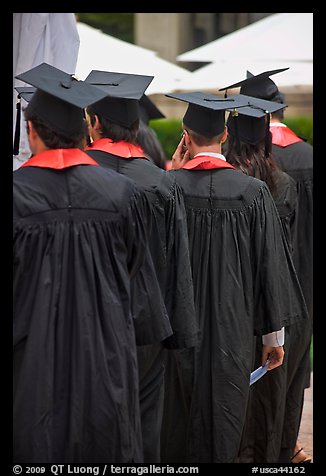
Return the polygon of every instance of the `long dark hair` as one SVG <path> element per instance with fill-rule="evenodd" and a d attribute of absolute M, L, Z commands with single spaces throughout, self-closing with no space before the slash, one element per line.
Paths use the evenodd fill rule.
<path fill-rule="evenodd" d="M 280 169 L 275 159 L 271 153 L 265 156 L 265 139 L 255 145 L 248 144 L 241 141 L 239 150 L 237 153 L 236 140 L 233 135 L 229 135 L 228 138 L 225 155 L 229 163 L 246 174 L 258 178 L 266 183 L 272 195 L 276 189 L 275 172 Z M 270 141 L 272 140 L 270 132 Z"/>
<path fill-rule="evenodd" d="M 137 142 L 144 151 L 149 157 L 155 165 L 165 170 L 166 168 L 166 161 L 167 161 L 165 153 L 161 143 L 158 138 L 154 130 L 152 129 L 140 119 L 140 124 L 137 135 Z"/>

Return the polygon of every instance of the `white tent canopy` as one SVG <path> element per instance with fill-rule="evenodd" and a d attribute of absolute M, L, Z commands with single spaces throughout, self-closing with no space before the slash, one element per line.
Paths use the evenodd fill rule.
<path fill-rule="evenodd" d="M 307 86 L 312 87 L 313 81 L 313 13 L 276 13 L 207 44 L 186 53 L 179 55 L 177 59 L 187 61 L 209 62 L 211 63 L 198 69 L 192 73 L 191 77 L 182 82 L 182 90 L 216 90 L 245 79 L 247 70 L 256 75 L 265 71 L 288 67 L 290 69 L 274 76 L 276 84 L 281 87 L 296 87 Z"/>
<path fill-rule="evenodd" d="M 209 43 L 179 55 L 177 61 L 191 61 L 206 62 L 226 60 L 232 61 L 237 60 L 274 61 L 278 62 L 283 61 L 313 61 L 313 13 L 275 13 Z"/>
<path fill-rule="evenodd" d="M 77 22 L 77 28 L 80 40 L 79 54 L 77 59 L 76 72 L 77 77 L 83 80 L 87 77 L 91 70 L 95 70 L 148 75 L 154 76 L 153 80 L 146 91 L 146 94 L 166 93 L 179 88 L 180 83 L 191 77 L 191 73 L 185 69 L 158 57 L 156 52 L 146 49 L 118 39 L 104 33 L 81 22 Z"/>
<path fill-rule="evenodd" d="M 287 62 L 283 63 L 279 62 L 261 62 L 250 60 L 252 61 L 217 61 L 196 70 L 189 79 L 182 82 L 181 89 L 185 91 L 190 90 L 216 90 L 246 79 L 247 75 L 247 70 L 254 75 L 267 71 L 289 67 L 289 70 L 284 71 L 276 75 L 271 78 L 280 88 L 285 87 L 312 86 L 313 82 L 313 66 L 312 62 Z"/>

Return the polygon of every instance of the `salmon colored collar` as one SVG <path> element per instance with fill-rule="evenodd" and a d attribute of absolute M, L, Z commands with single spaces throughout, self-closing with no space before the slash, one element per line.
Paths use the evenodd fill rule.
<path fill-rule="evenodd" d="M 77 148 L 72 148 L 70 149 L 55 149 L 47 150 L 36 155 L 31 157 L 28 161 L 23 164 L 20 168 L 25 167 L 31 166 L 35 167 L 57 169 L 62 169 L 78 165 L 91 165 L 100 166 L 97 162 L 81 150 Z"/>
<path fill-rule="evenodd" d="M 194 158 L 190 160 L 180 168 L 194 170 L 204 170 L 224 168 L 230 168 L 235 169 L 233 166 L 221 158 L 202 155 Z"/>
<path fill-rule="evenodd" d="M 97 140 L 96 140 L 89 146 L 84 149 L 87 150 L 99 150 L 105 152 L 124 158 L 134 158 L 132 157 L 143 158 L 149 160 L 144 154 L 143 149 L 139 146 L 129 143 L 125 141 L 114 142 L 108 138 L 102 138 Z"/>
<path fill-rule="evenodd" d="M 272 136 L 272 143 L 279 146 L 285 147 L 289 145 L 291 145 L 298 142 L 303 142 L 303 140 L 296 135 L 292 130 L 282 123 L 281 125 L 274 125 L 270 127 L 270 129 Z M 272 122 L 271 125 L 273 124 Z"/>

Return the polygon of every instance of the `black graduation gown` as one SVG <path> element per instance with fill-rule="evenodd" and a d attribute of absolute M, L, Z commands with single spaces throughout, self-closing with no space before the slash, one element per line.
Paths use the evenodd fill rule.
<path fill-rule="evenodd" d="M 286 146 L 282 146 L 273 144 L 272 148 L 272 152 L 283 170 L 295 180 L 297 187 L 298 200 L 296 211 L 296 225 L 294 230 L 293 243 L 293 259 L 302 288 L 303 293 L 306 301 L 310 319 L 312 319 L 313 313 L 313 147 L 307 142 L 301 141 Z"/>
<path fill-rule="evenodd" d="M 293 240 L 293 260 L 307 305 L 309 317 L 309 321 L 305 323 L 304 329 L 305 339 L 301 344 L 300 374 L 292 384 L 298 383 L 292 390 L 292 400 L 288 402 L 287 414 L 293 415 L 284 429 L 282 445 L 283 448 L 293 448 L 293 434 L 292 429 L 293 421 L 296 421 L 296 428 L 298 433 L 301 418 L 304 394 L 304 388 L 309 387 L 311 367 L 310 360 L 310 345 L 313 329 L 313 147 L 307 142 L 288 136 L 287 131 L 296 136 L 289 128 L 282 128 L 275 126 L 271 128 L 273 136 L 273 142 L 272 151 L 282 169 L 288 173 L 296 182 L 298 198 L 296 212 L 296 216 Z M 276 129 L 283 135 L 277 138 L 275 133 Z M 301 393 L 301 398 L 297 396 Z"/>
<path fill-rule="evenodd" d="M 291 253 L 293 253 L 293 240 L 295 225 L 297 202 L 298 198 L 297 195 L 296 184 L 290 175 L 281 170 L 277 170 L 273 172 L 275 183 L 275 189 L 271 193 L 280 217 L 281 222 Z"/>
<path fill-rule="evenodd" d="M 266 374 L 263 378 L 255 383 L 250 389 L 249 400 L 245 427 L 243 432 L 238 462 L 251 463 L 272 463 L 278 462 L 282 444 L 282 435 L 285 429 L 295 443 L 300 422 L 299 413 L 293 409 L 300 408 L 302 395 L 299 389 L 303 387 L 304 381 L 302 371 L 302 357 L 307 346 L 305 328 L 310 319 L 306 319 L 285 327 L 284 359 L 283 365 Z M 297 194 L 295 181 L 286 173 L 282 171 L 275 171 L 274 175 L 276 183 L 276 187 L 272 194 L 291 251 L 295 227 L 295 213 L 297 206 Z M 253 369 L 261 366 L 262 341 L 256 338 L 256 354 Z"/>
<path fill-rule="evenodd" d="M 165 403 L 162 430 L 162 462 L 221 463 L 234 462 L 238 452 L 245 418 L 249 387 L 249 378 L 254 355 L 254 336 L 269 333 L 306 317 L 304 301 L 292 263 L 287 243 L 274 202 L 265 183 L 231 168 L 209 170 L 191 170 L 181 169 L 169 172 L 174 175 L 184 192 L 187 215 L 189 243 L 194 285 L 195 303 L 200 333 L 199 343 L 194 350 L 176 350 L 173 356 L 167 355 Z"/>
<path fill-rule="evenodd" d="M 138 369 L 134 327 L 131 310 L 130 278 L 135 276 L 144 261 L 148 235 L 147 225 L 144 219 L 147 200 L 129 179 L 109 170 L 105 170 L 96 165 L 76 165 L 59 170 L 34 166 L 23 167 L 13 173 L 14 270 L 14 422 L 13 426 L 14 448 L 14 461 L 29 463 L 95 463 L 143 461 L 138 392 Z M 82 155 L 91 160 L 85 153 L 78 151 Z"/>
<path fill-rule="evenodd" d="M 145 158 L 140 150 L 137 155 L 136 146 L 123 142 L 114 144 L 114 153 L 110 153 L 111 145 L 109 139 L 99 139 L 86 152 L 103 167 L 112 169 L 131 178 L 146 194 L 151 205 L 152 213 L 151 217 L 152 225 L 150 240 L 151 254 L 173 332 L 173 335 L 163 342 L 144 347 L 138 347 L 138 354 L 140 378 L 140 399 L 142 418 L 143 436 L 145 463 L 160 462 L 160 436 L 163 405 L 164 348 L 169 349 L 195 346 L 198 330 L 196 324 L 192 280 L 188 244 L 186 216 L 182 191 L 174 177 Z M 121 146 L 122 151 L 134 150 L 133 156 L 129 157 L 116 155 Z"/>

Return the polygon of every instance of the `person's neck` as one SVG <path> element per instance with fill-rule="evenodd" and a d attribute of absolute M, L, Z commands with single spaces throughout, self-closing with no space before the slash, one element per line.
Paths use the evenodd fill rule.
<path fill-rule="evenodd" d="M 38 143 L 39 144 L 34 145 L 32 152 L 34 156 L 41 153 L 46 151 L 50 149 L 49 148 L 45 146 L 46 145 L 42 142 Z"/>
<path fill-rule="evenodd" d="M 206 153 L 208 152 L 213 153 L 222 154 L 222 149 L 221 144 L 212 144 L 214 145 L 204 146 L 197 146 L 193 147 L 193 152 L 192 157 L 193 157 L 200 153 Z"/>
<path fill-rule="evenodd" d="M 281 123 L 283 122 L 279 119 L 271 117 L 270 119 L 270 123 Z"/>

